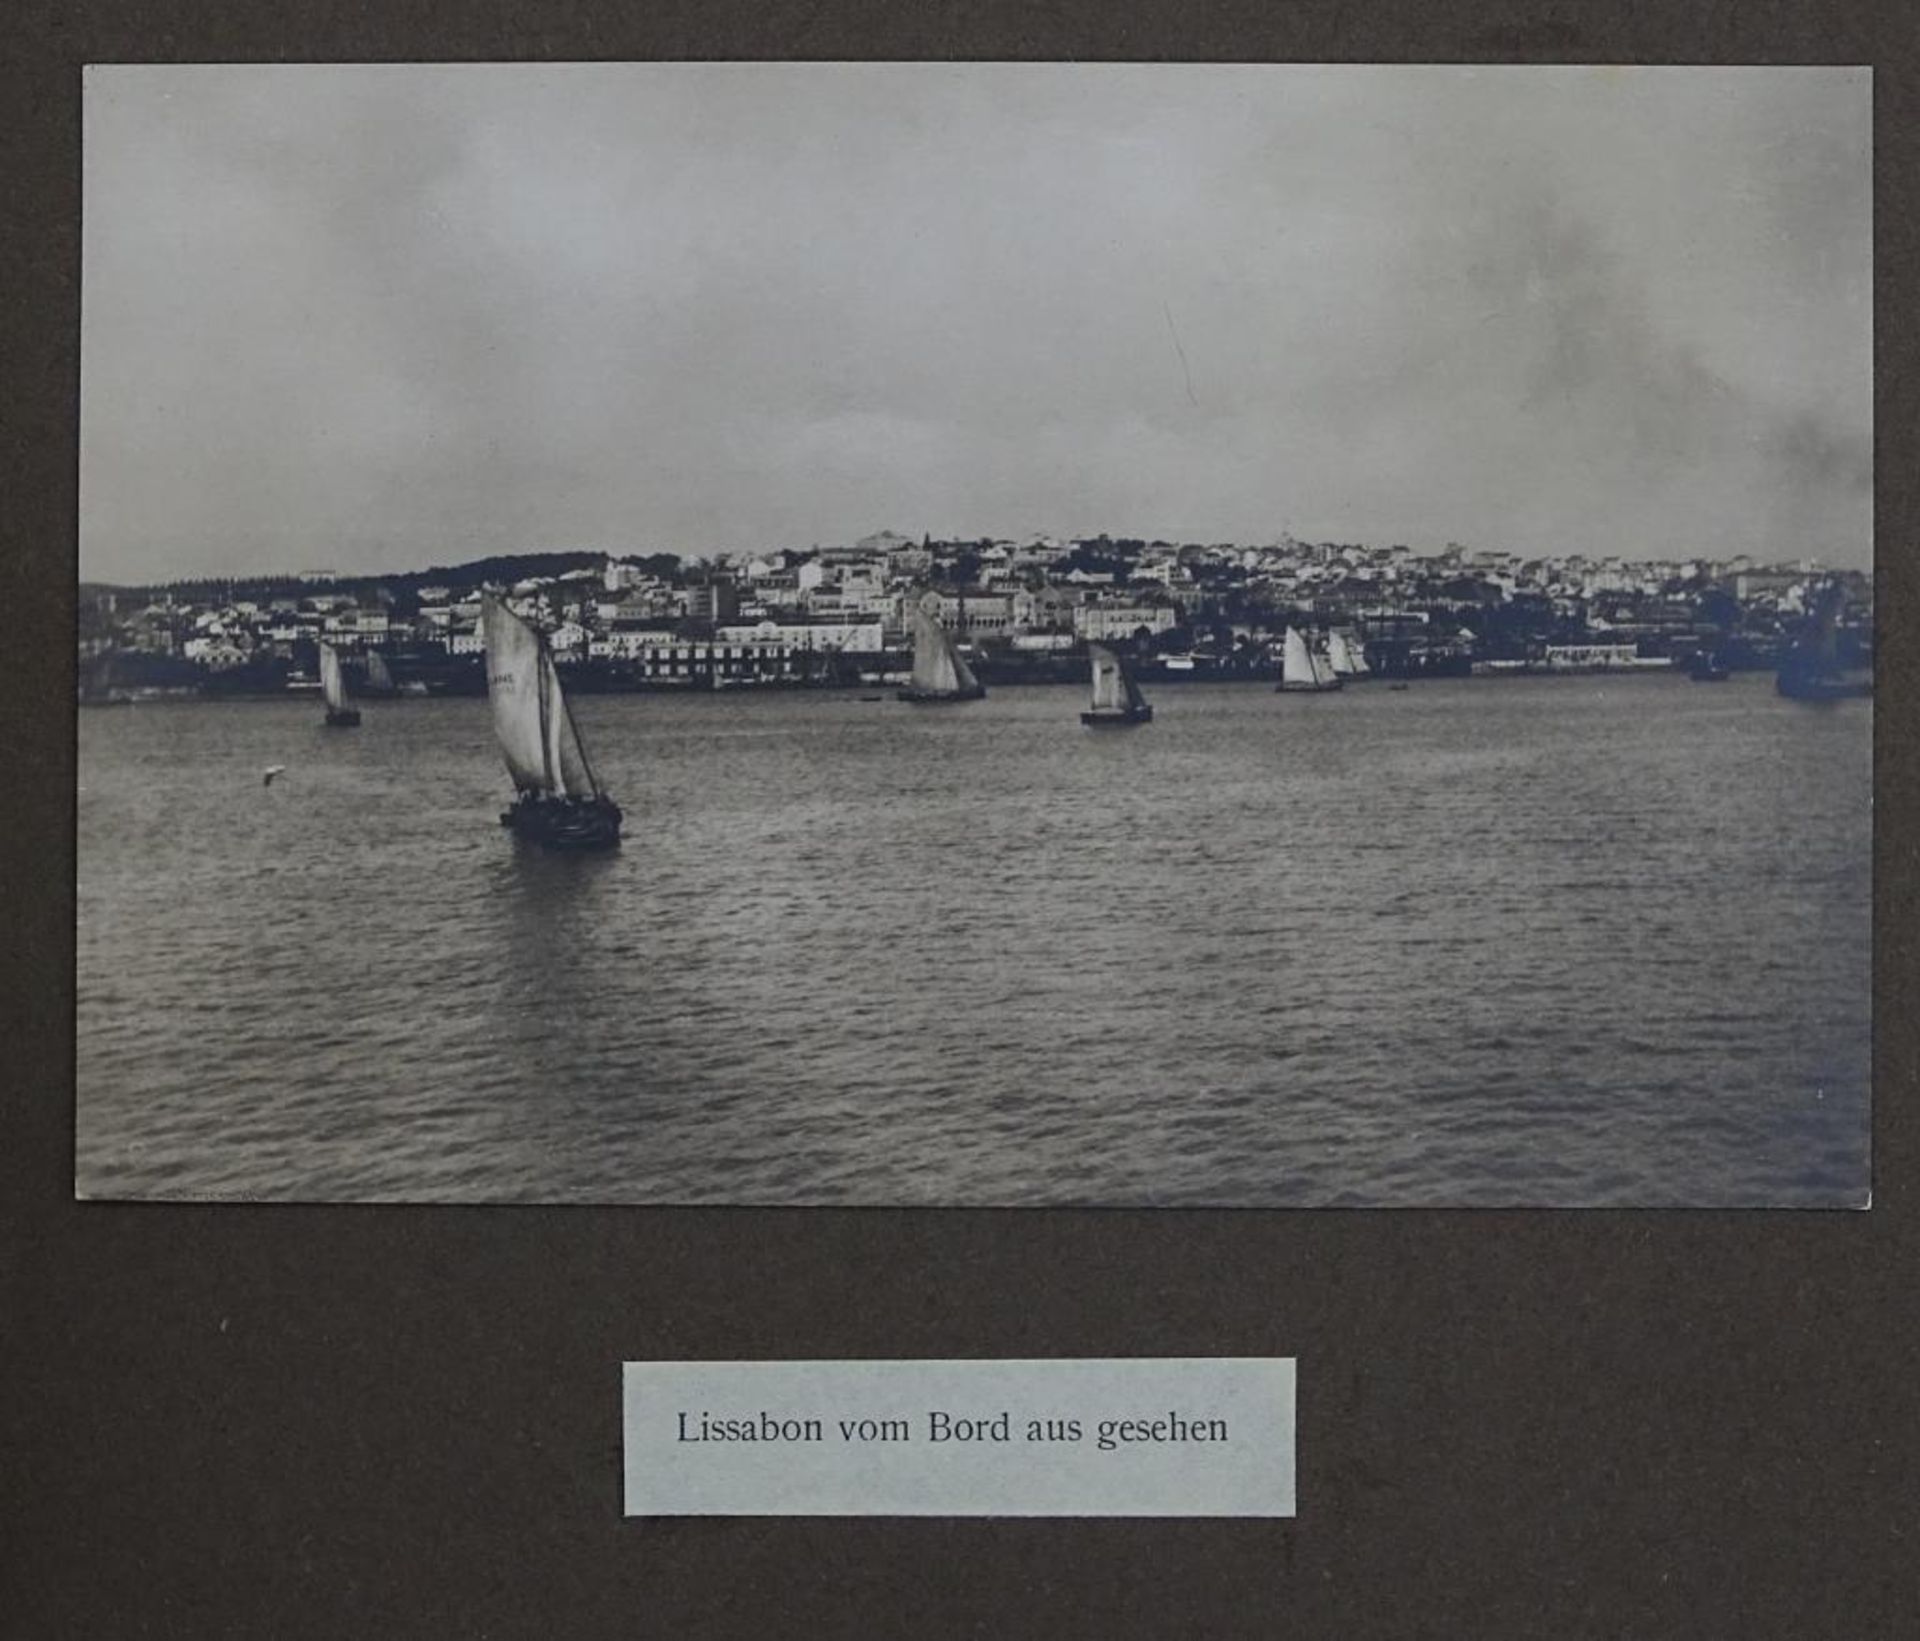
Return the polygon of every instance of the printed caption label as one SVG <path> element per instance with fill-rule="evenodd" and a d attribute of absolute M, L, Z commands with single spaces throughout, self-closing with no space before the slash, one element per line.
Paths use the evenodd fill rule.
<path fill-rule="evenodd" d="M 626 1515 L 632 1515 L 1293 1517 L 1295 1510 L 1295 1361 L 1291 1358 L 1118 1358 L 1114 1359 L 722 1362 L 627 1362 L 622 1373 Z"/>

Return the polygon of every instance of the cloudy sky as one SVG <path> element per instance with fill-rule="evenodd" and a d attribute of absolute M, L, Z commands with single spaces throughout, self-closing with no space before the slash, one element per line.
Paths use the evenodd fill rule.
<path fill-rule="evenodd" d="M 1863 70 L 709 65 L 92 68 L 86 89 L 81 574 L 118 581 L 226 571 L 425 567 L 503 550 L 590 547 L 694 553 L 845 541 L 881 529 L 953 535 L 1106 532 L 1184 540 L 1328 539 L 1650 555 L 1741 552 L 1863 566 L 1871 560 L 1870 78 Z"/>

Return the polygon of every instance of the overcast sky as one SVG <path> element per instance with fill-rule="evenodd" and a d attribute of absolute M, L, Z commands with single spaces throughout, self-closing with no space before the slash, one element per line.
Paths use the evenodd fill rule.
<path fill-rule="evenodd" d="M 691 553 L 842 542 L 886 527 L 915 535 L 1121 534 L 1198 541 L 1338 540 L 1648 556 L 1749 553 L 1863 566 L 1871 560 L 1870 78 L 1864 70 L 693 65 L 93 68 L 86 94 L 81 574 L 120 581 L 226 571 L 417 568 L 501 551 L 586 547 Z"/>

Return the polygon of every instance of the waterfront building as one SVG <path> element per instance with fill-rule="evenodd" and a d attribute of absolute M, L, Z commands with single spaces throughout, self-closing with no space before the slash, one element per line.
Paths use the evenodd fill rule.
<path fill-rule="evenodd" d="M 969 635 L 1005 633 L 1015 625 L 1014 595 L 1002 593 L 934 591 L 920 601 L 920 606 L 950 631 Z"/>
<path fill-rule="evenodd" d="M 1073 611 L 1073 631 L 1080 638 L 1097 642 L 1130 638 L 1143 627 L 1152 635 L 1170 630 L 1177 624 L 1177 610 L 1166 605 L 1128 604 L 1090 604 L 1080 606 Z"/>
<path fill-rule="evenodd" d="M 367 609 L 354 607 L 334 612 L 324 620 L 323 630 L 330 640 L 348 646 L 385 642 L 392 623 L 386 609 Z"/>
<path fill-rule="evenodd" d="M 715 636 L 724 643 L 783 647 L 801 651 L 849 651 L 857 653 L 874 653 L 884 649 L 883 624 L 877 615 L 845 618 L 765 619 L 749 624 L 721 624 Z"/>
<path fill-rule="evenodd" d="M 587 653 L 594 659 L 624 661 L 635 660 L 660 647 L 669 647 L 675 642 L 677 623 L 671 620 L 622 619 L 590 636 Z"/>
<path fill-rule="evenodd" d="M 593 639 L 589 650 L 594 659 L 620 660 L 641 681 L 663 687 L 712 688 L 793 682 L 806 678 L 809 660 L 818 653 L 784 643 L 695 638 L 657 629 Z"/>
<path fill-rule="evenodd" d="M 245 664 L 250 657 L 250 652 L 237 644 L 234 640 L 223 635 L 196 636 L 186 641 L 181 651 L 185 659 L 203 666 L 210 672 L 227 671 Z"/>
<path fill-rule="evenodd" d="M 1579 669 L 1586 670 L 1636 666 L 1640 663 L 1637 647 L 1629 642 L 1608 644 L 1581 644 L 1547 645 L 1544 652 L 1544 659 L 1548 669 Z"/>

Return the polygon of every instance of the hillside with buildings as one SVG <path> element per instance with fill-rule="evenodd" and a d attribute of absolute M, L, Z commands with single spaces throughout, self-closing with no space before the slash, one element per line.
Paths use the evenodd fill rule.
<path fill-rule="evenodd" d="M 836 685 L 878 681 L 903 667 L 911 609 L 923 605 L 967 644 L 989 681 L 1082 679 L 1088 641 L 1122 646 L 1140 675 L 1162 679 L 1267 677 L 1287 627 L 1346 632 L 1375 672 L 1398 677 L 1683 661 L 1708 649 L 1734 668 L 1773 666 L 1821 586 L 1841 585 L 1849 608 L 1841 640 L 1856 659 L 1870 652 L 1871 578 L 1802 563 L 1533 556 L 1452 546 L 1440 552 L 1297 540 L 1250 547 L 1113 538 L 935 541 L 882 532 L 850 544 L 701 558 L 599 551 L 527 554 L 376 577 L 315 574 L 130 586 L 80 586 L 79 657 L 82 698 L 145 692 L 261 693 L 311 686 L 321 641 L 355 661 L 373 651 L 411 692 L 468 693 L 485 689 L 478 624 L 480 590 L 497 589 L 546 631 L 556 657 L 579 689 Z"/>

